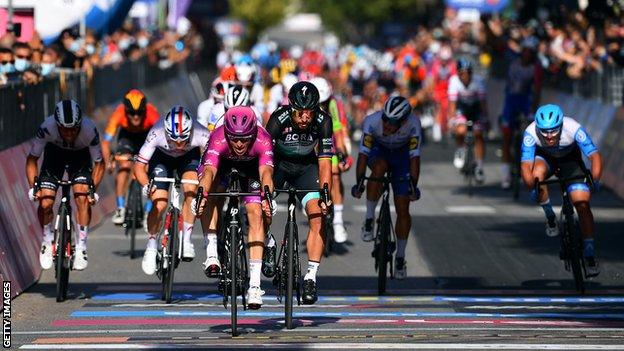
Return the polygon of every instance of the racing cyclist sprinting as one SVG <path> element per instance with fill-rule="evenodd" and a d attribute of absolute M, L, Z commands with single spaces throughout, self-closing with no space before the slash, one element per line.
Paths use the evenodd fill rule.
<path fill-rule="evenodd" d="M 132 157 L 136 155 L 143 144 L 150 129 L 159 119 L 158 111 L 153 105 L 148 103 L 144 94 L 135 88 L 124 94 L 123 102 L 114 111 L 106 127 L 102 143 L 102 150 L 107 169 L 110 173 L 118 166 L 115 182 L 115 188 L 117 208 L 111 219 L 114 224 L 121 225 L 125 219 L 125 197 L 127 189 L 128 181 L 133 164 Z M 116 153 L 127 158 L 127 160 L 118 162 L 111 160 L 111 143 L 118 134 Z M 147 201 L 145 205 L 145 214 L 149 213 L 151 202 Z"/>
<path fill-rule="evenodd" d="M 531 191 L 531 198 L 539 203 L 543 209 L 547 219 L 546 232 L 547 236 L 555 236 L 559 234 L 558 222 L 550 201 L 547 186 L 542 186 L 538 194 L 534 191 L 535 177 L 542 181 L 550 177 L 559 169 L 557 176 L 561 178 L 570 178 L 578 176 L 584 176 L 586 168 L 581 154 L 585 155 L 591 161 L 591 174 L 597 190 L 602 173 L 602 158 L 597 148 L 584 128 L 576 121 L 569 117 L 565 117 L 559 105 L 548 104 L 540 107 L 535 114 L 535 120 L 525 130 L 523 139 L 521 165 L 522 177 L 525 184 Z M 583 238 L 583 252 L 588 276 L 597 276 L 599 272 L 598 262 L 595 256 L 594 244 L 595 230 L 595 224 L 589 202 L 592 190 L 581 180 L 575 180 L 567 184 L 568 193 L 578 215 L 581 233 Z"/>
<path fill-rule="evenodd" d="M 204 197 L 198 210 L 201 216 L 206 206 L 210 222 L 207 251 L 207 259 L 205 264 L 206 274 L 212 277 L 218 276 L 220 268 L 217 249 L 216 218 L 221 211 L 213 211 L 217 208 L 214 202 L 207 205 L 207 197 L 210 191 L 224 191 L 227 187 L 229 182 L 228 177 L 232 167 L 237 168 L 245 177 L 241 179 L 241 192 L 249 192 L 258 193 L 258 196 L 243 197 L 249 225 L 248 235 L 249 255 L 249 288 L 247 292 L 247 303 L 250 308 L 257 309 L 261 307 L 262 303 L 261 277 L 263 252 L 265 237 L 265 223 L 263 219 L 263 213 L 269 222 L 272 214 L 267 201 L 261 201 L 261 190 L 266 184 L 272 192 L 273 188 L 273 159 L 272 142 L 266 130 L 257 124 L 257 114 L 253 108 L 246 106 L 236 106 L 228 109 L 224 117 L 224 123 L 212 132 L 199 169 L 200 177 L 200 185 L 204 190 Z"/>
<path fill-rule="evenodd" d="M 465 163 L 466 155 L 466 151 L 464 139 L 467 133 L 467 127 L 466 122 L 469 120 L 473 122 L 473 129 L 475 141 L 474 155 L 476 160 L 475 179 L 478 183 L 482 184 L 485 180 L 483 165 L 485 154 L 485 145 L 484 136 L 487 126 L 487 111 L 485 89 L 481 77 L 473 77 L 473 67 L 472 62 L 464 58 L 460 58 L 457 62 L 457 74 L 450 78 L 448 90 L 450 119 L 455 126 L 454 130 L 457 147 L 453 163 L 456 168 L 462 169 Z"/>
<path fill-rule="evenodd" d="M 148 216 L 148 240 L 141 267 L 146 275 L 153 275 L 156 269 L 157 243 L 156 239 L 162 224 L 162 216 L 167 208 L 168 200 L 169 183 L 161 182 L 154 182 L 152 188 L 149 187 L 150 177 L 174 177 L 175 171 L 181 179 L 197 180 L 197 169 L 199 165 L 201 154 L 200 149 L 206 146 L 209 136 L 209 131 L 195 120 L 184 106 L 174 106 L 168 112 L 165 118 L 157 123 L 149 132 L 144 145 L 140 149 L 134 168 L 136 178 L 142 187 L 142 193 L 145 198 L 151 198 L 153 206 Z M 191 203 L 195 196 L 197 186 L 192 184 L 182 184 L 183 195 L 182 218 L 183 222 L 182 231 L 183 248 L 182 257 L 186 260 L 191 260 L 195 257 L 195 253 L 191 238 L 195 217 L 191 211 Z"/>
<path fill-rule="evenodd" d="M 420 154 L 421 126 L 420 121 L 416 115 L 412 113 L 412 108 L 407 99 L 396 95 L 388 98 L 383 107 L 383 111 L 378 111 L 366 117 L 363 126 L 363 133 L 360 143 L 360 149 L 356 165 L 356 184 L 352 189 L 352 195 L 359 199 L 364 191 L 363 183 L 367 165 L 371 170 L 370 178 L 383 178 L 388 171 L 392 173 L 392 186 L 396 211 L 396 220 L 395 229 L 397 237 L 397 249 L 395 261 L 395 278 L 403 280 L 406 276 L 405 250 L 411 226 L 411 216 L 409 212 L 410 201 L 417 201 L 420 197 L 420 191 L 418 185 L 420 170 Z M 383 190 L 382 183 L 375 181 L 369 181 L 366 186 L 366 214 L 361 235 L 362 241 L 369 242 L 374 239 L 373 225 L 376 207 Z M 410 180 L 398 180 L 405 177 Z"/>
<path fill-rule="evenodd" d="M 270 117 L 266 127 L 273 141 L 274 149 L 275 167 L 274 182 L 276 187 L 283 187 L 286 182 L 298 189 L 317 189 L 327 184 L 331 193 L 332 186 L 331 159 L 334 153 L 332 138 L 332 118 L 319 108 L 319 91 L 312 83 L 305 81 L 294 83 L 289 92 L 289 105 L 278 108 Z M 302 299 L 304 304 L 313 304 L 318 300 L 316 279 L 325 241 L 324 235 L 321 235 L 322 227 L 322 217 L 328 213 L 331 203 L 325 203 L 320 197 L 319 192 L 312 192 L 298 197 L 307 214 L 309 225 L 307 240 L 308 263 L 303 285 L 303 294 Z M 268 243 L 267 250 L 275 250 L 275 243 Z M 275 266 L 275 262 L 263 262 L 270 265 Z"/>
<path fill-rule="evenodd" d="M 72 187 L 76 208 L 75 218 L 79 229 L 75 232 L 75 256 L 72 269 L 83 270 L 87 267 L 87 246 L 88 228 L 91 218 L 90 206 L 94 205 L 98 198 L 96 193 L 93 200 L 88 198 L 89 184 L 91 180 L 95 188 L 100 184 L 104 173 L 104 164 L 98 130 L 92 120 L 84 117 L 78 103 L 73 100 L 63 100 L 56 104 L 53 116 L 48 116 L 40 126 L 33 141 L 32 146 L 26 161 L 26 173 L 30 189 L 28 195 L 32 201 L 39 201 L 38 214 L 38 219 L 43 228 L 43 237 L 40 254 L 40 264 L 43 269 L 50 269 L 53 264 L 52 242 L 54 241 L 53 206 L 56 198 L 57 182 L 63 179 L 63 175 L 67 171 L 69 180 L 75 183 Z M 43 154 L 43 160 L 39 174 L 39 190 L 35 192 L 35 178 L 38 173 L 38 160 Z"/>

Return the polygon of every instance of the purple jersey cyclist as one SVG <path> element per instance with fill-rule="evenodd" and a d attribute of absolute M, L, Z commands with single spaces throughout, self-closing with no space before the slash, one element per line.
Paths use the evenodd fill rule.
<path fill-rule="evenodd" d="M 257 197 L 246 197 L 244 201 L 248 218 L 248 243 L 250 248 L 249 271 L 249 288 L 247 294 L 248 307 L 254 309 L 261 308 L 263 292 L 260 288 L 261 273 L 265 234 L 263 214 L 269 224 L 272 215 L 267 200 L 261 202 L 260 191 L 266 185 L 273 192 L 273 149 L 271 137 L 265 129 L 257 124 L 257 115 L 251 107 L 243 106 L 229 108 L 224 116 L 224 124 L 212 132 L 198 171 L 201 185 L 205 191 L 204 196 L 215 191 L 224 191 L 229 182 L 227 178 L 232 168 L 236 168 L 241 174 L 241 192 L 259 192 Z M 219 276 L 220 265 L 217 252 L 217 224 L 220 205 L 218 200 L 209 198 L 200 204 L 199 212 L 210 225 L 206 238 L 207 244 L 207 259 L 204 264 L 206 273 L 210 278 Z"/>

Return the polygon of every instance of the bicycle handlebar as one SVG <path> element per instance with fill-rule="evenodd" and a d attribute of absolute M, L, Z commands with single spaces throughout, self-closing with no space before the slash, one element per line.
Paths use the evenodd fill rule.
<path fill-rule="evenodd" d="M 193 179 L 179 179 L 167 177 L 153 177 L 152 180 L 156 182 L 163 182 L 179 184 L 187 184 L 198 185 L 200 181 Z"/>
<path fill-rule="evenodd" d="M 585 175 L 566 178 L 556 178 L 540 181 L 536 177 L 535 180 L 534 191 L 538 192 L 541 185 L 559 184 L 563 186 L 565 183 L 577 180 L 581 180 L 585 183 L 592 189 L 594 188 L 594 183 L 593 178 L 590 173 L 586 171 Z"/>

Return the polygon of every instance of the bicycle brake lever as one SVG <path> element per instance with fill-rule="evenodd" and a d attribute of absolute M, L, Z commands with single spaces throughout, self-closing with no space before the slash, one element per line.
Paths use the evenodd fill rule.
<path fill-rule="evenodd" d="M 264 196 L 266 201 L 268 202 L 271 213 L 273 213 L 274 209 L 273 207 L 272 198 L 268 185 L 265 185 L 264 188 Z"/>
<path fill-rule="evenodd" d="M 195 205 L 195 212 L 196 214 L 199 213 L 199 209 L 201 201 L 203 198 L 203 187 L 201 186 L 199 186 L 197 190 L 196 196 L 195 199 L 196 200 Z"/>

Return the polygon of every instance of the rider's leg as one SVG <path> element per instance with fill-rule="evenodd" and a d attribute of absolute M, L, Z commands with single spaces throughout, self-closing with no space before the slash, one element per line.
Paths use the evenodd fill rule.
<path fill-rule="evenodd" d="M 318 193 L 309 193 L 309 196 L 304 197 L 305 206 L 309 221 L 309 228 L 306 245 L 308 254 L 308 268 L 304 280 L 310 279 L 316 281 L 316 276 L 323 252 L 324 240 L 324 236 L 321 232 L 322 224 L 322 216 L 320 207 L 318 204 Z"/>
<path fill-rule="evenodd" d="M 483 165 L 485 154 L 485 149 L 484 132 L 481 130 L 474 130 L 475 142 L 475 159 L 477 167 L 483 169 Z"/>
<path fill-rule="evenodd" d="M 41 196 L 37 213 L 39 222 L 43 229 L 43 242 L 51 243 L 54 239 L 53 224 L 53 207 L 56 196 L 56 191 L 51 189 L 41 189 Z"/>
<path fill-rule="evenodd" d="M 456 145 L 459 149 L 460 148 L 464 146 L 464 140 L 467 132 L 467 128 L 465 124 L 464 123 L 460 123 L 455 126 L 455 137 Z"/>
<path fill-rule="evenodd" d="M 125 208 L 125 196 L 128 184 L 128 180 L 132 166 L 132 161 L 127 160 L 125 161 L 118 161 L 118 171 L 115 178 L 116 190 L 117 208 Z M 129 157 L 132 155 L 126 154 L 125 156 Z"/>
<path fill-rule="evenodd" d="M 78 230 L 76 233 L 76 248 L 86 249 L 89 223 L 91 218 L 91 208 L 88 197 L 89 186 L 86 184 L 77 184 L 73 186 L 73 191 L 76 208 L 76 221 L 78 225 Z"/>
<path fill-rule="evenodd" d="M 347 240 L 347 235 L 343 220 L 344 197 L 342 192 L 343 188 L 341 178 L 341 174 L 337 162 L 335 164 L 332 157 L 332 180 L 331 197 L 333 204 L 333 216 L 334 238 L 336 242 L 343 242 Z"/>
<path fill-rule="evenodd" d="M 540 186 L 540 192 L 538 198 L 538 202 L 544 211 L 547 220 L 550 227 L 556 227 L 556 215 L 554 211 L 550 202 L 548 190 L 547 186 Z M 549 171 L 549 167 L 548 163 L 544 159 L 540 157 L 536 157 L 533 167 L 533 178 L 538 178 L 541 182 L 547 178 Z"/>
<path fill-rule="evenodd" d="M 396 256 L 405 258 L 405 251 L 406 245 L 411 227 L 411 217 L 409 213 L 409 206 L 410 202 L 408 197 L 401 195 L 397 195 L 395 192 L 394 201 L 396 212 L 396 222 L 395 229 L 397 237 L 397 251 Z"/>
<path fill-rule="evenodd" d="M 368 181 L 366 189 L 367 190 L 366 195 L 367 200 L 366 211 L 366 219 L 372 219 L 374 218 L 376 206 L 378 201 L 381 196 L 383 189 L 382 183 L 379 181 Z M 379 179 L 383 178 L 388 168 L 388 162 L 381 158 L 376 158 L 369 161 L 369 166 L 371 170 L 370 178 L 377 178 Z"/>
<path fill-rule="evenodd" d="M 258 202 L 250 202 L 245 204 L 249 225 L 248 231 L 249 235 L 248 243 L 249 249 L 249 287 L 260 287 L 262 263 L 265 235 L 262 210 L 259 200 Z"/>
<path fill-rule="evenodd" d="M 578 215 L 581 234 L 583 239 L 584 257 L 594 257 L 594 247 L 595 225 L 593 214 L 590 207 L 590 200 L 591 194 L 587 185 L 583 183 L 584 184 L 573 184 L 568 187 L 571 200 L 575 208 Z"/>
<path fill-rule="evenodd" d="M 148 216 L 148 247 L 156 248 L 156 237 L 159 231 L 162 224 L 162 216 L 167 208 L 168 200 L 168 191 L 163 189 L 156 189 L 151 198 L 153 203 L 153 207 Z"/>

